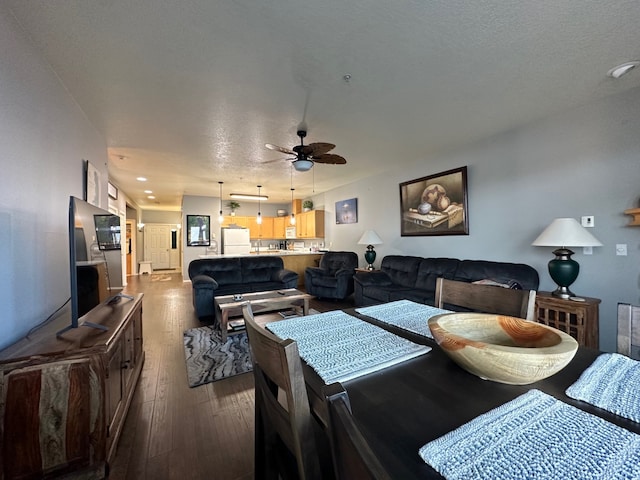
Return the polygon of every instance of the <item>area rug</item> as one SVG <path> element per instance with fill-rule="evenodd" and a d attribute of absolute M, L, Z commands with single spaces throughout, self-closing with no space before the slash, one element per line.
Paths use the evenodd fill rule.
<path fill-rule="evenodd" d="M 252 367 L 247 336 L 245 332 L 229 335 L 226 343 L 222 343 L 219 331 L 210 326 L 206 326 L 186 330 L 183 335 L 188 381 L 189 387 L 194 387 L 251 371 Z"/>
<path fill-rule="evenodd" d="M 229 335 L 226 343 L 222 343 L 219 331 L 210 325 L 186 330 L 183 334 L 183 339 L 189 387 L 194 387 L 248 372 L 253 371 L 249 351 L 248 338 L 245 331 Z M 284 311 L 256 316 L 256 321 L 261 324 L 267 321 L 272 321 L 282 318 L 290 318 L 297 315 L 291 311 Z M 309 309 L 309 314 L 319 314 L 317 310 Z"/>

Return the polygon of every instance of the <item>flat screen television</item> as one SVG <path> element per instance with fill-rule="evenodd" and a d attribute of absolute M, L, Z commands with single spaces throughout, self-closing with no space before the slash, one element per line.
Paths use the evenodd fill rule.
<path fill-rule="evenodd" d="M 120 246 L 121 230 L 120 217 L 77 198 L 71 195 L 69 203 L 69 264 L 71 299 L 71 324 L 59 332 L 58 336 L 72 328 L 84 325 L 106 330 L 104 326 L 82 320 L 87 313 L 100 304 L 120 300 L 122 296 L 122 270 Z"/>

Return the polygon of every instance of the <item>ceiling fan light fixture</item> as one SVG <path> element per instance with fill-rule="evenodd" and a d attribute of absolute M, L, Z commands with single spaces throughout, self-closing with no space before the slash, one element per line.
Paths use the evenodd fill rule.
<path fill-rule="evenodd" d="M 309 171 L 313 166 L 314 162 L 310 160 L 304 159 L 299 159 L 292 162 L 293 166 L 294 167 L 296 171 L 303 172 Z"/>

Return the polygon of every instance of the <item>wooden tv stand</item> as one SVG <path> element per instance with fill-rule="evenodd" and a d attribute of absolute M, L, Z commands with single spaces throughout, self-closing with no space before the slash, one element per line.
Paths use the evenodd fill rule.
<path fill-rule="evenodd" d="M 144 361 L 142 330 L 142 293 L 131 299 L 124 298 L 112 305 L 100 304 L 84 316 L 82 320 L 106 326 L 109 330 L 104 331 L 85 326 L 72 329 L 57 338 L 55 334 L 69 323 L 69 317 L 64 315 L 4 350 L 0 354 L 0 478 L 7 480 L 17 478 L 38 478 L 63 475 L 67 478 L 104 478 L 108 473 L 108 466 L 115 454 L 117 445 Z"/>

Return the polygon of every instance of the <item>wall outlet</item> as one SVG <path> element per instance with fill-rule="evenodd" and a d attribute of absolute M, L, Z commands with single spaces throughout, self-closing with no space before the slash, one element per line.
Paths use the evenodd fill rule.
<path fill-rule="evenodd" d="M 587 228 L 591 228 L 595 226 L 595 220 L 594 216 L 582 216 L 581 219 L 581 224 L 582 226 Z"/>
<path fill-rule="evenodd" d="M 627 244 L 616 244 L 616 255 L 621 256 L 626 256 L 627 254 Z"/>
<path fill-rule="evenodd" d="M 593 247 L 589 247 L 591 246 L 587 247 L 583 247 L 583 254 L 586 255 L 592 255 L 593 253 Z"/>

